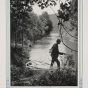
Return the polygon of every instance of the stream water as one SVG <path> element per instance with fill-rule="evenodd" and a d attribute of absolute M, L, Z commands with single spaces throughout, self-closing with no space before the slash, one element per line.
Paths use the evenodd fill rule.
<path fill-rule="evenodd" d="M 43 68 L 46 69 L 50 68 L 51 61 L 51 57 L 49 51 L 49 50 L 52 46 L 55 42 L 56 44 L 56 40 L 59 38 L 59 34 L 57 33 L 52 33 L 48 36 L 44 37 L 40 40 L 37 40 L 29 53 L 30 57 L 29 60 L 30 58 L 32 65 L 31 63 L 31 67 Z M 72 51 L 65 47 L 62 42 L 61 43 L 58 47 L 59 47 L 59 51 L 62 52 L 66 53 L 70 55 L 73 55 L 74 60 L 75 64 L 74 68 L 77 68 L 77 52 Z M 71 42 L 68 37 L 64 37 L 64 40 L 65 44 L 75 50 L 77 50 L 77 43 Z M 63 68 L 62 58 L 65 64 L 66 60 L 64 58 L 64 57 L 63 55 L 61 59 L 60 55 L 58 58 L 61 64 L 60 64 Z M 57 65 L 55 62 L 53 67 L 56 68 L 57 66 Z"/>

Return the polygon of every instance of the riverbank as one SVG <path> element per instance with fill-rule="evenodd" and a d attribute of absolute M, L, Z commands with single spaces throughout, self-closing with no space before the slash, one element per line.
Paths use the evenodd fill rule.
<path fill-rule="evenodd" d="M 77 72 L 73 70 L 69 69 L 64 69 L 66 68 L 62 69 L 60 70 L 62 71 L 56 70 L 54 72 L 50 72 L 50 70 L 48 69 L 32 70 L 33 69 L 25 69 L 24 75 L 20 76 L 19 79 L 20 80 L 14 81 L 13 80 L 11 85 L 14 86 L 77 86 Z"/>

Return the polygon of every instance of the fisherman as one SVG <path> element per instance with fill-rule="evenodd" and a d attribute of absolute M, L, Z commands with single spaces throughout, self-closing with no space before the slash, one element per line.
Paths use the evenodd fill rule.
<path fill-rule="evenodd" d="M 58 48 L 58 44 L 62 43 L 61 42 L 60 38 L 59 40 L 58 38 L 55 44 L 54 44 L 50 50 L 51 55 L 52 59 L 51 62 L 51 66 L 53 66 L 54 62 L 56 62 L 58 67 L 59 69 L 60 67 L 60 61 L 58 59 L 58 55 L 67 55 L 67 54 L 60 52 L 59 52 Z"/>

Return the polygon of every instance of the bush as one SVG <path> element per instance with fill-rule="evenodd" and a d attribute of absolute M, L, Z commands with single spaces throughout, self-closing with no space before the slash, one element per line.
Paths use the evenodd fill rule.
<path fill-rule="evenodd" d="M 63 69 L 62 71 L 58 71 L 58 69 L 55 73 L 49 74 L 48 73 L 48 78 L 46 78 L 46 74 L 47 75 L 46 73 L 43 77 L 42 75 L 41 77 L 38 81 L 33 84 L 33 85 L 46 86 L 77 86 L 77 75 L 76 71 L 73 72 L 72 70 L 68 69 Z M 73 75 L 73 73 L 74 73 L 74 74 Z"/>

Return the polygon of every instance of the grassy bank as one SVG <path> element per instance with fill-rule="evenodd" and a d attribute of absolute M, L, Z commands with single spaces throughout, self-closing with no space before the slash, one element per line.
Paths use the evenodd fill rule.
<path fill-rule="evenodd" d="M 57 70 L 52 73 L 48 70 L 43 69 L 39 70 L 37 70 L 25 69 L 24 75 L 19 77 L 19 80 L 17 81 L 11 81 L 14 83 L 11 85 L 16 86 L 77 86 L 77 72 L 70 69 L 61 69 L 61 71 Z"/>

